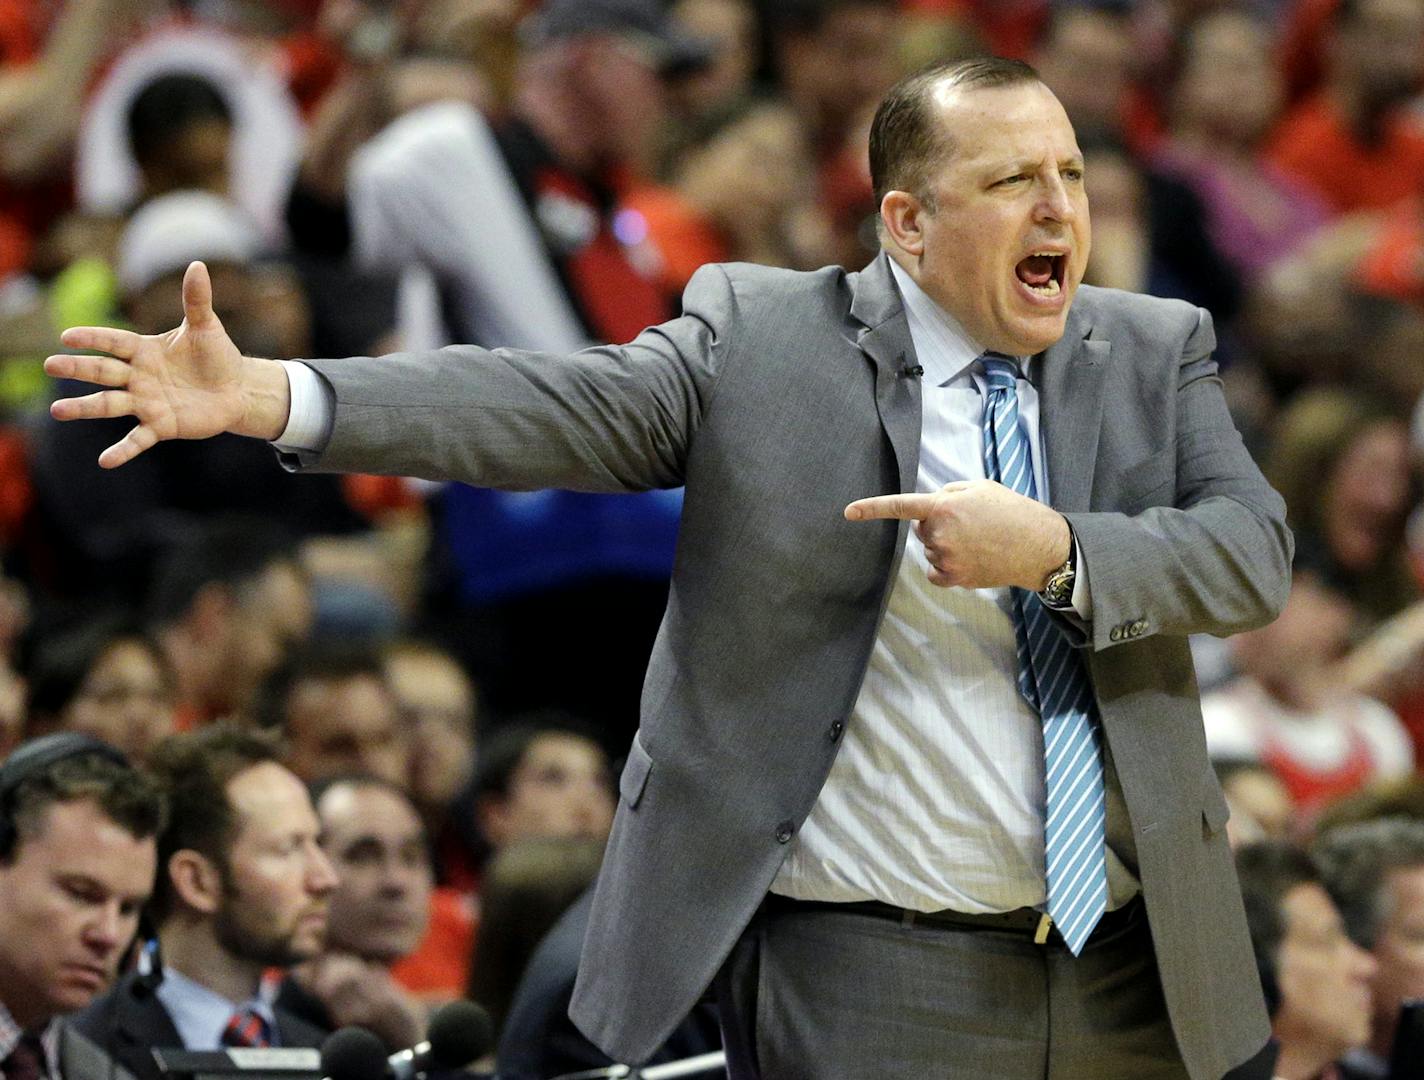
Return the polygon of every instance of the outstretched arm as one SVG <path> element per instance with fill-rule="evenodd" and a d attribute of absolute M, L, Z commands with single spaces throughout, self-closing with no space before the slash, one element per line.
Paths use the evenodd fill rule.
<path fill-rule="evenodd" d="M 196 261 L 189 266 L 181 286 L 185 319 L 177 329 L 161 335 L 141 335 L 130 331 L 97 327 L 69 328 L 60 337 L 65 346 L 109 355 L 58 354 L 46 358 L 45 370 L 49 375 L 92 383 L 107 388 L 86 396 L 57 400 L 51 407 L 52 416 L 61 421 L 133 416 L 138 422 L 122 440 L 107 448 L 99 457 L 100 467 L 115 469 L 161 441 L 172 439 L 202 439 L 225 432 L 274 440 L 286 427 L 290 404 L 287 375 L 278 361 L 243 356 L 225 332 L 213 309 L 211 283 L 205 264 Z"/>

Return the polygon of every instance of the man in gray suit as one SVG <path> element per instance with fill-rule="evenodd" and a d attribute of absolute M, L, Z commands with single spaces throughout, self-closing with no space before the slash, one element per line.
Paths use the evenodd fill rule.
<path fill-rule="evenodd" d="M 686 484 L 685 509 L 669 605 L 652 659 L 571 1010 L 578 1025 L 615 1058 L 644 1059 L 713 982 L 736 1077 L 948 1076 L 1098 1080 L 1219 1076 L 1265 1042 L 1267 1027 L 1223 827 L 1228 812 L 1207 760 L 1186 635 L 1260 626 L 1284 604 L 1292 548 L 1281 502 L 1252 463 L 1228 417 L 1215 374 L 1210 316 L 1185 304 L 1081 288 L 1091 235 L 1081 156 L 1062 106 L 1027 66 L 987 59 L 935 67 L 902 81 L 879 108 L 870 142 L 885 253 L 860 274 L 704 266 L 684 294 L 684 315 L 619 346 L 563 357 L 461 347 L 430 354 L 279 365 L 243 356 L 222 332 L 200 264 L 184 279 L 185 325 L 159 339 L 94 328 L 66 331 L 64 343 L 110 357 L 50 357 L 47 370 L 111 388 L 53 406 L 58 419 L 134 414 L 140 423 L 99 460 L 113 468 L 160 440 L 231 430 L 276 441 L 293 466 L 457 478 L 486 486 L 620 490 Z"/>

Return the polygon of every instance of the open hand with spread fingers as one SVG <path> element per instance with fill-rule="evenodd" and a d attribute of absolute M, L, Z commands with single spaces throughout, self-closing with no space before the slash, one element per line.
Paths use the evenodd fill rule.
<path fill-rule="evenodd" d="M 955 481 L 932 493 L 893 494 L 857 500 L 844 508 L 849 521 L 906 520 L 915 522 L 915 532 L 924 545 L 931 568 L 927 580 L 942 587 L 988 588 L 1012 585 L 1036 592 L 1044 587 L 1050 574 L 1064 563 L 1071 551 L 1071 531 L 1064 516 L 1045 504 L 1019 494 L 994 480 Z"/>
<path fill-rule="evenodd" d="M 63 331 L 61 343 L 70 348 L 100 352 L 106 356 L 63 354 L 48 356 L 43 367 L 48 375 L 92 383 L 107 388 L 85 396 L 56 400 L 50 414 L 61 421 L 134 416 L 138 424 L 122 439 L 99 456 L 99 465 L 111 469 L 130 461 L 159 442 L 170 439 L 200 439 L 226 432 L 275 440 L 286 426 L 290 400 L 286 373 L 276 361 L 244 357 L 226 333 L 213 309 L 211 281 L 204 263 L 194 261 L 188 268 L 181 285 L 185 319 L 179 327 L 165 334 L 143 335 L 115 328 L 79 327 Z"/>

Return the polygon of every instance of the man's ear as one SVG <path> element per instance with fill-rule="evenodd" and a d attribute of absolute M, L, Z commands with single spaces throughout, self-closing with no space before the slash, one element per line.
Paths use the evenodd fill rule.
<path fill-rule="evenodd" d="M 170 856 L 166 869 L 175 892 L 185 905 L 204 915 L 210 915 L 216 912 L 221 903 L 224 892 L 224 885 L 220 871 L 211 859 L 192 849 L 181 849 Z"/>
<path fill-rule="evenodd" d="M 880 213 L 885 235 L 898 247 L 908 255 L 918 259 L 924 252 L 923 216 L 928 212 L 923 202 L 913 194 L 900 190 L 891 190 L 886 193 L 881 202 Z"/>

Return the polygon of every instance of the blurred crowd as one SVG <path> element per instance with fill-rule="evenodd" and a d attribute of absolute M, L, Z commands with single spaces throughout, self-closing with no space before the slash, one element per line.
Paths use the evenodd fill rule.
<path fill-rule="evenodd" d="M 301 895 L 330 915 L 319 943 L 255 957 L 281 962 L 281 1008 L 320 1029 L 360 1021 L 396 1048 L 417 1040 L 432 1004 L 468 994 L 506 1028 L 509 1075 L 539 1075 L 600 1060 L 515 994 L 522 976 L 556 995 L 578 951 L 580 898 L 596 873 L 674 553 L 681 494 L 498 493 L 384 477 L 288 475 L 268 447 L 234 438 L 162 445 L 113 474 L 94 463 L 127 424 L 57 425 L 45 411 L 57 388 L 39 370 L 64 326 L 120 324 L 159 334 L 181 320 L 178 281 L 190 259 L 208 262 L 220 319 L 245 353 L 281 357 L 376 354 L 459 341 L 566 351 L 632 335 L 676 313 L 682 286 L 707 261 L 860 269 L 877 251 L 865 141 L 873 108 L 893 80 L 930 60 L 991 52 L 1031 61 L 1067 108 L 1085 155 L 1095 237 L 1087 282 L 1190 300 L 1213 313 L 1221 374 L 1239 428 L 1286 503 L 1298 546 L 1292 599 L 1276 624 L 1231 640 L 1194 642 L 1208 745 L 1228 802 L 1258 956 L 1280 1043 L 1279 1075 L 1386 1075 L 1400 1004 L 1424 991 L 1424 503 L 1424 4 L 1416 0 L 20 0 L 0 0 L 0 754 L 48 732 L 92 733 L 169 778 L 205 768 L 220 792 L 268 764 L 299 787 L 315 840 Z M 715 1046 L 714 1027 L 694 1014 L 669 1055 Z M 175 926 L 194 899 L 160 890 L 155 907 Z M 223 932 L 262 936 L 238 911 Z"/>

